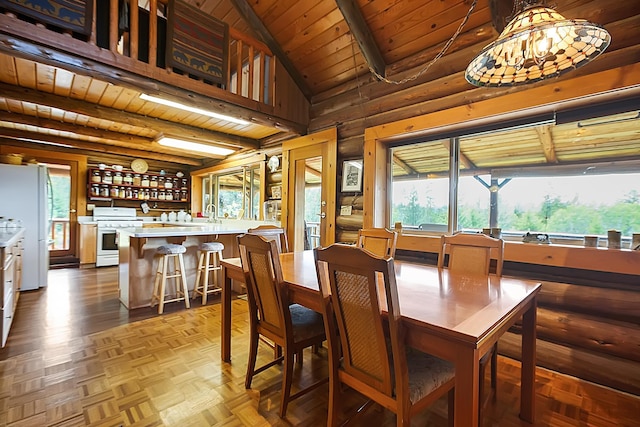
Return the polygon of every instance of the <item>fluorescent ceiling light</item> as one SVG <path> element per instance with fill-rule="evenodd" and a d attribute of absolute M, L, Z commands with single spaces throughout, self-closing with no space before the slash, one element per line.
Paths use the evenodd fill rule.
<path fill-rule="evenodd" d="M 142 93 L 140 96 L 141 99 L 161 104 L 167 106 L 191 112 L 234 123 L 242 125 L 247 125 L 251 123 L 234 117 L 233 117 L 209 111 L 194 107 L 189 106 L 176 102 L 164 99 Z"/>
<path fill-rule="evenodd" d="M 235 151 L 230 149 L 211 145 L 182 140 L 174 138 L 166 137 L 161 137 L 157 142 L 161 145 L 185 150 L 205 153 L 215 155 L 225 156 L 230 154 Z"/>

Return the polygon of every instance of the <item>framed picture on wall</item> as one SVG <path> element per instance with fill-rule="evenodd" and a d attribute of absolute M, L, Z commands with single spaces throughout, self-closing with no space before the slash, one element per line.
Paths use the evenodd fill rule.
<path fill-rule="evenodd" d="M 346 160 L 343 162 L 342 179 L 342 185 L 341 192 L 360 192 L 362 187 L 363 167 L 363 159 L 357 159 L 355 160 Z"/>

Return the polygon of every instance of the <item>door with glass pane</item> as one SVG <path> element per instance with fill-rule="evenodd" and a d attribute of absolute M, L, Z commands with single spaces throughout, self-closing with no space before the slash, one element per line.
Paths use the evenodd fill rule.
<path fill-rule="evenodd" d="M 290 246 L 295 251 L 299 251 L 332 244 L 335 240 L 335 199 L 336 195 L 335 178 L 335 167 L 336 149 L 335 130 L 330 130 L 288 141 L 283 144 L 283 166 L 288 172 L 283 178 L 283 224 L 287 230 Z"/>
<path fill-rule="evenodd" d="M 77 215 L 76 211 L 77 189 L 77 184 L 73 178 L 76 174 L 76 163 L 72 162 L 65 164 L 61 163 L 46 163 L 49 174 L 48 208 L 49 212 L 49 252 L 52 265 L 59 259 L 76 256 L 76 237 Z"/>

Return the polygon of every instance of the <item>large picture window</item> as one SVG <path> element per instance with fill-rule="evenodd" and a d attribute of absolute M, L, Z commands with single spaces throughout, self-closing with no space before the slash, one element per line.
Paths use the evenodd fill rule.
<path fill-rule="evenodd" d="M 608 230 L 622 231 L 623 248 L 629 245 L 632 233 L 640 233 L 640 111 L 635 111 L 556 124 L 552 122 L 539 123 L 475 133 L 471 131 L 427 141 L 398 144 L 390 148 L 391 169 L 390 226 L 400 221 L 404 229 L 419 232 L 480 231 L 484 228 L 501 228 L 503 237 L 519 241 L 526 232 L 547 234 L 557 243 L 582 244 L 585 235 L 597 235 L 605 245 Z"/>

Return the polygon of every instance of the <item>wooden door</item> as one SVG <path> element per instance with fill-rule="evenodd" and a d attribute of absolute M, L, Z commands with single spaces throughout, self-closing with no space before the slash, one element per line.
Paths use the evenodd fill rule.
<path fill-rule="evenodd" d="M 337 148 L 337 134 L 335 128 L 283 142 L 283 175 L 282 224 L 286 227 L 290 246 L 294 252 L 318 246 L 327 246 L 335 242 L 336 170 Z"/>

